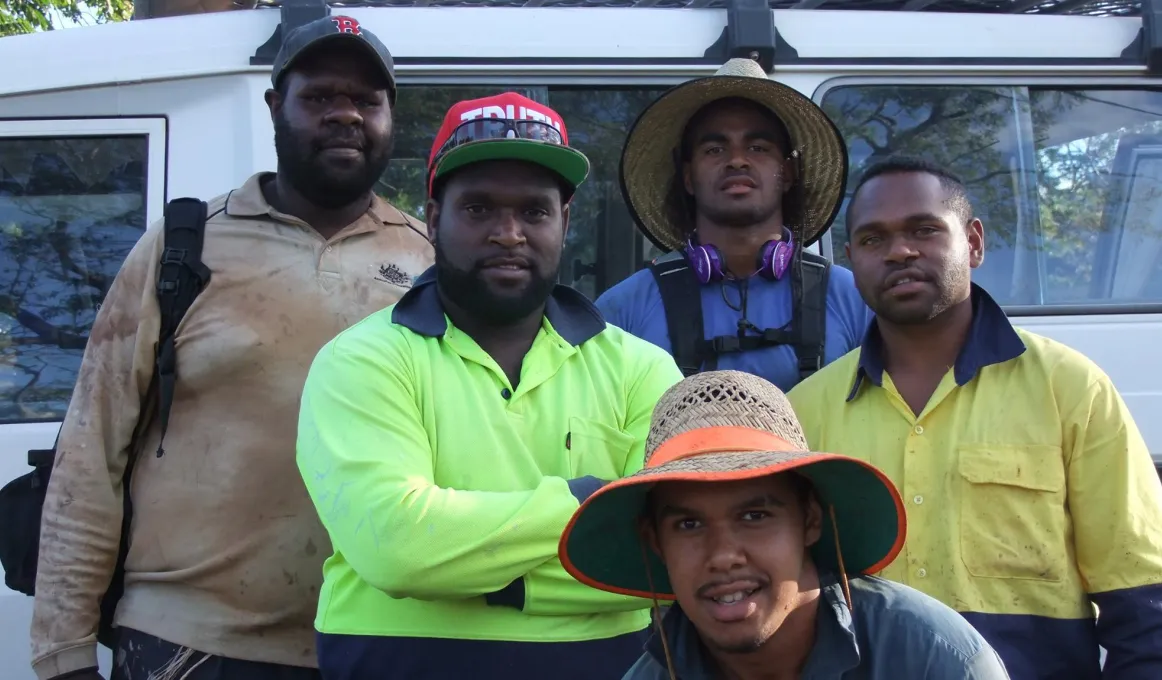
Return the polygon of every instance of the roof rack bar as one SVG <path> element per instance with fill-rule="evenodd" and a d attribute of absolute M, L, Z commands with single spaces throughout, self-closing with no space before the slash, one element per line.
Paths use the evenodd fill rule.
<path fill-rule="evenodd" d="M 866 11 L 925 11 L 982 14 L 1066 14 L 1086 16 L 1140 16 L 1143 0 L 767 0 L 771 10 L 794 9 L 812 9 Z M 372 8 L 445 7 L 449 8 L 532 7 L 606 8 L 658 6 L 678 9 L 710 6 L 721 7 L 729 4 L 723 0 L 329 0 L 333 8 Z M 264 9 L 280 7 L 293 0 L 234 0 L 239 7 Z M 137 0 L 138 15 L 144 13 L 152 0 Z"/>
<path fill-rule="evenodd" d="M 254 55 L 250 58 L 250 65 L 273 65 L 276 56 L 282 45 L 283 36 L 293 29 L 329 15 L 330 7 L 325 0 L 283 0 L 280 7 L 280 22 L 268 40 L 258 47 Z"/>
<path fill-rule="evenodd" d="M 1046 0 L 1015 0 L 1007 11 L 1012 14 L 1019 14 L 1024 13 L 1037 6 L 1046 4 Z"/>
<path fill-rule="evenodd" d="M 935 3 L 937 0 L 909 0 L 900 8 L 904 11 L 919 11 L 924 9 L 930 5 Z"/>
<path fill-rule="evenodd" d="M 1051 14 L 1064 14 L 1069 12 L 1084 5 L 1093 4 L 1093 0 L 1063 0 L 1045 8 L 1044 13 Z"/>

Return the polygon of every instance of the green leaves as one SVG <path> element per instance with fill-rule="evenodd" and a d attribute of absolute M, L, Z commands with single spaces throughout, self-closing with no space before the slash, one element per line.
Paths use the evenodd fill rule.
<path fill-rule="evenodd" d="M 52 30 L 54 16 L 77 23 L 99 23 L 128 20 L 133 16 L 133 0 L 94 0 L 92 5 L 76 0 L 8 0 L 0 5 L 0 36 L 5 36 Z"/>

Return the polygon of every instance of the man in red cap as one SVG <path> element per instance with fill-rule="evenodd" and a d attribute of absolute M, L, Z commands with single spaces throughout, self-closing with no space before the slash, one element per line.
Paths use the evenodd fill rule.
<path fill-rule="evenodd" d="M 620 677 L 640 655 L 649 621 L 649 600 L 599 592 L 572 579 L 557 558 L 556 543 L 578 504 L 604 483 L 640 470 L 651 412 L 659 396 L 682 376 L 665 351 L 606 323 L 592 303 L 577 291 L 555 283 L 568 223 L 570 199 L 589 172 L 588 158 L 569 146 L 565 125 L 556 111 L 513 92 L 453 105 L 435 139 L 429 167 L 428 235 L 435 246 L 435 263 L 399 302 L 337 336 L 315 359 L 303 394 L 297 452 L 300 471 L 335 549 L 326 563 L 316 622 L 320 667 L 327 680 L 546 678 L 560 680 Z"/>

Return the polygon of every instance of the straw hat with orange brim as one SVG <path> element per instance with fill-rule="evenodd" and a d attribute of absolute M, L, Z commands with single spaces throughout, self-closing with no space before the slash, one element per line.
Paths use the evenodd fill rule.
<path fill-rule="evenodd" d="M 660 600 L 675 599 L 666 569 L 657 554 L 643 543 L 638 524 L 653 485 L 668 481 L 720 482 L 741 480 L 794 471 L 812 481 L 825 514 L 821 538 L 810 548 L 817 567 L 840 575 L 874 573 L 891 563 L 902 548 L 906 532 L 905 513 L 899 492 L 883 473 L 869 464 L 847 456 L 809 451 L 800 424 L 784 393 L 763 378 L 736 371 L 715 371 L 696 374 L 676 384 L 663 395 L 653 413 L 644 470 L 608 484 L 589 497 L 574 514 L 561 539 L 558 555 L 567 571 L 579 581 L 604 591 Z"/>

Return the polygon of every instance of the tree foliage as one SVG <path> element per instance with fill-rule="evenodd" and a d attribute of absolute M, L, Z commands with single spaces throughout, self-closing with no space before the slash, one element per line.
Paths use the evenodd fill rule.
<path fill-rule="evenodd" d="M 95 0 L 91 5 L 79 0 L 5 0 L 0 6 L 0 37 L 5 36 L 52 30 L 54 26 L 53 19 L 54 15 L 76 23 L 99 23 L 128 20 L 133 16 L 133 0 Z"/>
<path fill-rule="evenodd" d="M 1162 239 L 1158 225 L 1150 220 L 1124 221 L 1117 193 L 1128 185 L 1134 187 L 1133 207 L 1140 213 L 1155 211 L 1161 196 L 1150 171 L 1115 160 L 1133 155 L 1133 146 L 1145 143 L 1158 149 L 1162 130 L 1162 95 L 1144 90 L 1062 90 L 1054 88 L 860 85 L 838 88 L 827 94 L 822 105 L 843 133 L 852 155 L 848 189 L 850 195 L 861 172 L 874 162 L 899 153 L 930 159 L 952 170 L 964 180 L 976 212 L 985 225 L 986 261 L 974 277 L 1004 304 L 1025 305 L 1085 303 L 1119 297 L 1109 275 L 1122 266 L 1124 276 L 1140 279 L 1140 274 L 1129 274 L 1121 244 L 1130 238 L 1158 244 Z M 845 215 L 841 213 L 832 231 L 836 260 L 846 265 L 843 243 L 846 239 Z M 1149 298 L 1152 293 L 1142 285 L 1133 285 L 1126 301 Z"/>

